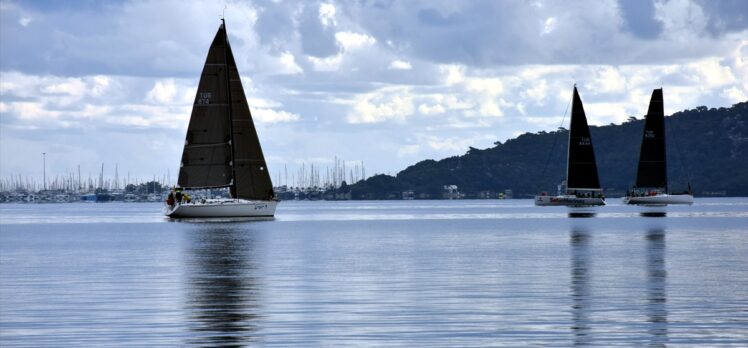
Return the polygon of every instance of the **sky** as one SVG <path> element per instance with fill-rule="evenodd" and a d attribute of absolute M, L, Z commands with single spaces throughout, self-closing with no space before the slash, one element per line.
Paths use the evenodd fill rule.
<path fill-rule="evenodd" d="M 145 178 L 169 176 L 175 180 L 197 83 L 208 49 L 224 14 L 234 55 L 273 180 L 279 172 L 295 172 L 300 165 L 332 166 L 335 157 L 364 164 L 367 175 L 398 172 L 424 159 L 437 159 L 464 154 L 470 147 L 485 148 L 527 132 L 548 131 L 559 128 L 576 82 L 590 125 L 618 124 L 645 114 L 652 88 L 664 88 L 666 114 L 699 106 L 726 107 L 748 99 L 748 0 L 454 1 L 450 0 L 402 1 L 222 1 L 142 0 L 22 1 L 0 0 L 0 177 L 22 175 L 41 179 L 45 152 L 47 176 L 75 171 L 80 165 L 83 176 L 98 175 L 102 162 L 109 177 L 117 166 L 120 177 Z"/>

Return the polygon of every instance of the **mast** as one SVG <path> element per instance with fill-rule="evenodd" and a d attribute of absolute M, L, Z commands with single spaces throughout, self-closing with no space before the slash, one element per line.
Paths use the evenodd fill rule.
<path fill-rule="evenodd" d="M 221 19 L 224 33 L 224 58 L 226 81 L 227 98 L 229 118 L 230 147 L 231 161 L 230 165 L 232 178 L 230 184 L 230 194 L 232 198 L 236 198 L 237 190 L 236 186 L 237 182 L 235 164 L 235 143 L 234 139 L 233 118 L 231 93 L 230 82 L 231 84 L 228 57 L 229 52 L 228 45 L 228 36 L 224 18 Z"/>

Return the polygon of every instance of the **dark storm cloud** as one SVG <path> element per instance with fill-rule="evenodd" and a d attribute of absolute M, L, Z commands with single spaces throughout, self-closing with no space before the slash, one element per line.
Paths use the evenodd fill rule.
<path fill-rule="evenodd" d="M 625 25 L 625 28 L 635 36 L 644 39 L 652 39 L 658 37 L 662 30 L 663 24 L 655 18 L 655 7 L 652 0 L 619 0 L 618 2 Z"/>

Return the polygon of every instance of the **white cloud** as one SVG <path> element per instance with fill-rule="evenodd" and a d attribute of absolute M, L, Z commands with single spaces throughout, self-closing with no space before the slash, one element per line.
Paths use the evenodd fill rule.
<path fill-rule="evenodd" d="M 252 112 L 253 119 L 259 122 L 264 123 L 279 123 L 299 121 L 300 117 L 299 115 L 289 112 L 281 110 L 277 110 L 264 108 L 255 108 Z"/>
<path fill-rule="evenodd" d="M 46 86 L 41 88 L 42 92 L 52 94 L 65 94 L 75 96 L 81 96 L 85 93 L 86 89 L 86 84 L 79 78 L 69 78 L 57 83 Z"/>
<path fill-rule="evenodd" d="M 591 102 L 589 101 L 584 103 L 584 107 L 587 119 L 590 124 L 601 125 L 606 125 L 610 123 L 621 123 L 627 120 L 629 115 L 627 111 L 625 102 L 616 103 L 600 102 Z"/>
<path fill-rule="evenodd" d="M 693 63 L 689 63 L 687 66 L 691 73 L 691 77 L 701 85 L 701 87 L 717 87 L 736 82 L 736 78 L 729 66 L 722 65 L 720 58 L 708 58 Z"/>
<path fill-rule="evenodd" d="M 734 103 L 748 101 L 748 95 L 745 91 L 740 89 L 735 86 L 723 90 L 721 95 L 727 99 Z"/>
<path fill-rule="evenodd" d="M 29 120 L 33 121 L 36 120 L 44 122 L 59 118 L 62 112 L 46 109 L 42 103 L 36 102 L 10 102 L 10 107 L 15 114 L 22 120 Z"/>
<path fill-rule="evenodd" d="M 177 94 L 177 87 L 174 79 L 168 78 L 170 79 L 163 79 L 155 82 L 154 87 L 148 92 L 146 96 L 146 100 L 152 103 L 163 104 L 170 104 L 174 102 L 174 99 Z"/>
<path fill-rule="evenodd" d="M 19 24 L 24 27 L 26 27 L 31 23 L 32 19 L 32 18 L 26 16 L 22 16 L 19 20 Z"/>
<path fill-rule="evenodd" d="M 594 73 L 595 75 L 594 79 L 591 84 L 592 90 L 596 93 L 623 93 L 626 89 L 626 79 L 620 73 L 618 69 L 612 66 L 601 66 L 603 67 L 596 68 Z"/>
<path fill-rule="evenodd" d="M 440 70 L 443 76 L 444 82 L 447 85 L 454 85 L 462 82 L 463 81 L 466 68 L 460 65 L 456 65 L 443 65 L 439 67 Z"/>
<path fill-rule="evenodd" d="M 338 44 L 346 50 L 350 50 L 373 45 L 376 43 L 376 39 L 370 36 L 363 34 L 353 32 L 345 31 L 335 32 L 335 38 Z"/>
<path fill-rule="evenodd" d="M 412 68 L 411 63 L 407 61 L 399 60 L 393 60 L 388 67 L 388 69 L 393 70 L 411 70 Z"/>
<path fill-rule="evenodd" d="M 110 86 L 110 80 L 108 76 L 99 75 L 91 77 L 92 84 L 91 91 L 91 95 L 98 97 L 103 95 L 107 91 Z"/>
<path fill-rule="evenodd" d="M 446 111 L 444 107 L 440 104 L 430 105 L 432 106 L 425 104 L 421 104 L 418 108 L 419 112 L 424 115 L 428 115 L 439 114 L 443 113 Z"/>
<path fill-rule="evenodd" d="M 542 105 L 545 99 L 548 92 L 548 85 L 546 79 L 539 79 L 529 88 L 524 91 L 524 96 L 529 99 L 533 101 L 536 105 Z"/>
<path fill-rule="evenodd" d="M 550 17 L 545 20 L 541 34 L 543 35 L 547 35 L 551 33 L 555 30 L 556 26 L 556 18 L 552 17 Z"/>
<path fill-rule="evenodd" d="M 413 114 L 414 110 L 413 98 L 410 94 L 410 88 L 406 87 L 388 87 L 357 96 L 354 101 L 353 110 L 348 113 L 347 120 L 350 123 L 378 123 L 393 120 L 404 121 L 407 116 Z"/>
<path fill-rule="evenodd" d="M 335 19 L 336 9 L 333 4 L 326 3 L 322 3 L 319 8 L 318 17 L 323 26 L 327 27 L 328 26 L 334 26 L 337 24 Z"/>
<path fill-rule="evenodd" d="M 444 138 L 436 136 L 427 136 L 422 139 L 431 149 L 440 151 L 459 152 L 464 152 L 469 146 L 474 145 L 474 139 L 466 138 L 455 138 L 457 137 Z"/>
<path fill-rule="evenodd" d="M 279 60 L 284 69 L 282 73 L 289 74 L 299 74 L 303 73 L 303 69 L 297 64 L 296 65 L 295 59 L 293 54 L 287 51 L 282 53 Z"/>
<path fill-rule="evenodd" d="M 338 54 L 323 58 L 319 58 L 312 56 L 306 56 L 314 66 L 314 70 L 319 71 L 336 71 L 340 68 L 343 58 L 343 53 L 338 53 Z"/>
<path fill-rule="evenodd" d="M 490 96 L 496 96 L 502 94 L 504 90 L 504 86 L 500 78 L 470 78 L 467 82 L 467 90 L 471 92 L 484 94 Z"/>

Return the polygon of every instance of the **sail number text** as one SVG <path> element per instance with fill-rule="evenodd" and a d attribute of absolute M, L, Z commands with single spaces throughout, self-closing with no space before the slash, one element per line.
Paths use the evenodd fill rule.
<path fill-rule="evenodd" d="M 210 92 L 200 92 L 197 99 L 196 104 L 201 105 L 205 105 L 210 104 L 210 101 L 212 97 L 212 93 Z"/>
<path fill-rule="evenodd" d="M 579 140 L 579 141 L 578 145 L 583 146 L 589 146 L 591 145 L 591 141 L 589 137 L 581 137 Z"/>

